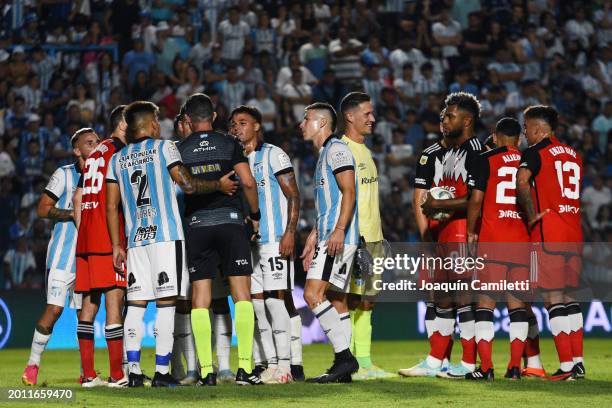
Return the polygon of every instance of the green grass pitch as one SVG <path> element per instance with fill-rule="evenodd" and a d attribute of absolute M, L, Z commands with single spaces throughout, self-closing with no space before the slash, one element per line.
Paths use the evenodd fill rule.
<path fill-rule="evenodd" d="M 469 383 L 464 381 L 427 378 L 408 379 L 404 378 L 343 384 L 320 385 L 314 384 L 267 385 L 258 387 L 240 387 L 233 385 L 221 385 L 214 388 L 183 387 L 172 389 L 81 389 L 76 383 L 79 373 L 77 351 L 48 351 L 44 354 L 39 377 L 39 386 L 73 388 L 77 399 L 70 403 L 37 402 L 31 401 L 7 403 L 4 395 L 0 406 L 29 407 L 33 406 L 110 407 L 182 407 L 206 407 L 217 406 L 241 408 L 253 406 L 264 408 L 280 406 L 319 407 L 466 407 L 577 407 L 595 407 L 602 408 L 612 406 L 612 339 L 585 339 L 587 379 L 579 381 L 555 383 L 536 379 L 512 381 L 503 379 L 508 353 L 508 341 L 504 339 L 494 342 L 494 357 L 497 379 L 492 383 Z M 426 354 L 427 342 L 422 340 L 389 342 L 378 341 L 373 344 L 373 359 L 376 364 L 392 372 L 414 364 Z M 20 378 L 30 350 L 23 349 L 0 350 L 0 388 L 23 388 Z M 332 363 L 331 345 L 319 344 L 303 347 L 306 376 L 318 375 Z M 541 340 L 542 357 L 547 371 L 551 372 L 559 368 L 552 339 Z M 107 354 L 103 348 L 96 351 L 96 367 L 105 378 L 108 374 Z M 153 374 L 154 351 L 146 348 L 141 356 L 145 373 Z M 453 360 L 458 360 L 460 353 L 460 345 L 456 343 Z M 235 367 L 235 348 L 231 359 Z"/>

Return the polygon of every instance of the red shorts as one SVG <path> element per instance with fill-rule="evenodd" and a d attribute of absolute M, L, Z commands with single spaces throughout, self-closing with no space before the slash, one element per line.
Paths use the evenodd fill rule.
<path fill-rule="evenodd" d="M 478 280 L 481 284 L 497 283 L 504 282 L 511 283 L 515 285 L 521 282 L 525 282 L 525 290 L 518 289 L 516 290 L 508 290 L 501 288 L 500 292 L 508 291 L 509 292 L 516 292 L 531 293 L 530 268 L 526 265 L 515 265 L 490 262 L 486 262 L 483 269 L 475 271 L 473 276 L 474 280 Z M 529 289 L 527 289 L 527 283 Z"/>
<path fill-rule="evenodd" d="M 550 290 L 579 287 L 579 280 L 582 267 L 582 260 L 580 256 L 576 254 L 553 254 L 546 252 L 539 245 L 532 251 L 531 258 L 532 278 L 535 282 L 538 288 Z"/>
<path fill-rule="evenodd" d="M 116 287 L 125 288 L 127 285 L 125 269 L 121 274 L 114 269 L 112 255 L 89 255 L 87 256 L 76 256 L 76 273 L 75 292 L 88 292 L 97 289 L 106 289 Z"/>

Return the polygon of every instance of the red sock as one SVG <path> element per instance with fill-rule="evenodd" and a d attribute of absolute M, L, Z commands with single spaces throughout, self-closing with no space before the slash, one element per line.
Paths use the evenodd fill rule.
<path fill-rule="evenodd" d="M 582 328 L 577 331 L 572 331 L 569 336 L 571 344 L 571 348 L 573 357 L 583 358 L 583 330 Z"/>
<path fill-rule="evenodd" d="M 474 337 L 469 339 L 465 339 L 461 338 L 462 350 L 463 351 L 462 356 L 462 361 L 469 364 L 476 364 L 476 355 L 477 347 L 476 342 Z"/>
<path fill-rule="evenodd" d="M 124 375 L 122 367 L 123 357 L 123 326 L 118 324 L 114 325 L 108 326 L 105 329 L 105 334 L 109 355 L 110 371 L 112 379 L 117 380 L 121 379 Z"/>
<path fill-rule="evenodd" d="M 540 354 L 539 341 L 539 336 L 537 336 L 533 338 L 527 338 L 525 344 L 525 354 L 527 357 L 531 357 L 536 356 Z"/>
<path fill-rule="evenodd" d="M 572 346 L 569 334 L 562 332 L 557 335 L 553 337 L 555 345 L 557 350 L 559 360 L 561 363 L 568 362 L 573 362 Z"/>
<path fill-rule="evenodd" d="M 508 366 L 508 368 L 516 367 L 520 368 L 521 364 L 521 359 L 525 350 L 526 350 L 526 345 L 529 341 L 529 338 L 525 341 L 521 341 L 520 339 L 514 339 L 510 344 L 510 360 Z M 539 354 L 539 349 L 538 352 Z"/>
<path fill-rule="evenodd" d="M 435 331 L 432 335 L 430 339 L 431 349 L 430 354 L 431 356 L 440 360 L 443 360 L 446 354 L 446 352 L 452 339 L 450 335 L 446 336 L 441 335 L 439 331 Z"/>
<path fill-rule="evenodd" d="M 492 349 L 493 341 L 480 340 L 477 344 L 477 349 L 481 364 L 481 369 L 484 373 L 491 368 L 493 368 L 492 357 Z M 470 361 L 463 360 L 467 363 Z M 475 357 L 474 359 L 474 365 L 475 363 Z"/>
<path fill-rule="evenodd" d="M 77 334 L 81 359 L 81 363 L 83 371 L 83 376 L 86 378 L 93 378 L 97 376 L 94 367 L 94 328 L 92 322 L 78 321 Z"/>

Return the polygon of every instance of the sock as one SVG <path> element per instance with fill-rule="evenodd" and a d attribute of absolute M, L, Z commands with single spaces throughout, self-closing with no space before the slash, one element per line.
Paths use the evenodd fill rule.
<path fill-rule="evenodd" d="M 452 335 L 454 331 L 455 320 L 452 308 L 444 308 L 436 307 L 436 329 L 430 339 L 431 348 L 430 353 L 427 358 L 428 365 L 432 368 L 436 368 L 441 366 L 443 360 L 447 354 L 449 344 L 452 340 Z"/>
<path fill-rule="evenodd" d="M 462 347 L 463 351 L 462 356 L 462 363 L 467 369 L 475 369 L 476 357 L 475 324 L 475 315 L 471 304 L 460 306 L 457 310 L 457 314 L 459 322 L 459 327 Z"/>
<path fill-rule="evenodd" d="M 425 326 L 428 339 L 430 339 L 432 335 L 435 330 L 435 320 L 436 316 L 434 303 L 432 302 L 426 302 L 425 322 Z"/>
<path fill-rule="evenodd" d="M 122 324 L 114 324 L 105 327 L 105 336 L 109 355 L 110 375 L 112 379 L 117 380 L 121 379 L 124 376 L 122 364 L 123 360 L 123 336 L 124 330 Z"/>
<path fill-rule="evenodd" d="M 358 309 L 355 312 L 355 330 L 353 335 L 355 344 L 355 356 L 357 359 L 361 368 L 369 368 L 372 366 L 371 355 L 371 345 L 372 327 L 371 322 L 372 310 L 367 311 Z"/>
<path fill-rule="evenodd" d="M 265 365 L 264 357 L 263 352 L 263 347 L 261 344 L 261 337 L 256 323 L 255 326 L 253 344 L 253 358 L 255 366 L 260 366 Z"/>
<path fill-rule="evenodd" d="M 290 332 L 291 326 L 290 317 L 283 299 L 271 298 L 265 299 L 265 304 L 270 313 L 272 327 L 273 331 L 274 343 L 276 347 L 278 362 L 279 366 L 289 368 L 291 356 L 290 347 Z"/>
<path fill-rule="evenodd" d="M 329 339 L 336 354 L 349 349 L 349 344 L 341 323 L 340 318 L 338 313 L 331 303 L 327 299 L 312 309 L 319 322 L 323 330 Z"/>
<path fill-rule="evenodd" d="M 297 314 L 291 317 L 290 322 L 291 326 L 290 330 L 291 340 L 290 348 L 291 356 L 291 365 L 302 365 L 302 339 L 301 341 L 302 325 L 301 316 Z"/>
<path fill-rule="evenodd" d="M 155 371 L 161 374 L 165 374 L 169 373 L 169 366 L 172 353 L 174 338 L 173 333 L 174 329 L 175 309 L 175 305 L 157 305 L 157 313 L 154 330 L 156 341 L 155 351 L 156 353 L 156 366 Z"/>
<path fill-rule="evenodd" d="M 209 374 L 213 372 L 212 365 L 212 353 L 210 317 L 208 309 L 203 308 L 191 309 L 191 319 L 192 329 L 196 347 L 197 357 L 200 363 L 201 371 L 201 375 L 204 379 Z"/>
<path fill-rule="evenodd" d="M 575 364 L 583 362 L 583 317 L 580 304 L 576 302 L 566 304 L 566 308 L 570 326 L 570 339 L 573 357 L 573 361 Z"/>
<path fill-rule="evenodd" d="M 46 335 L 41 333 L 36 329 L 35 329 L 32 342 L 30 356 L 28 361 L 28 365 L 33 365 L 40 366 L 40 362 L 42 353 L 43 353 L 50 338 L 51 334 Z"/>
<path fill-rule="evenodd" d="M 348 312 L 344 312 L 346 313 L 339 313 L 340 320 L 341 322 L 342 328 L 347 338 L 347 343 L 349 344 L 349 348 L 353 337 L 352 328 L 352 324 L 350 318 L 350 316 Z"/>
<path fill-rule="evenodd" d="M 129 374 L 128 364 L 127 351 L 125 333 L 125 327 L 124 329 L 123 344 L 122 351 L 123 349 L 122 360 L 122 372 L 123 370 L 125 376 L 128 376 Z M 124 317 L 124 322 L 125 320 L 125 315 Z"/>
<path fill-rule="evenodd" d="M 79 344 L 83 374 L 85 378 L 95 378 L 97 375 L 94 368 L 94 327 L 93 322 L 79 321 L 77 327 L 77 336 Z"/>
<path fill-rule="evenodd" d="M 254 313 L 253 304 L 249 301 L 240 301 L 235 303 L 235 323 L 238 347 L 239 368 L 241 368 L 248 372 L 251 372 L 252 360 L 252 349 L 254 329 Z"/>
<path fill-rule="evenodd" d="M 349 310 L 349 314 L 351 322 L 351 327 L 352 333 L 355 333 L 355 315 L 356 311 L 354 310 Z M 355 337 L 351 335 L 351 340 L 350 345 L 349 347 L 352 354 L 355 354 Z"/>
<path fill-rule="evenodd" d="M 272 328 L 268 320 L 265 308 L 265 302 L 261 299 L 252 299 L 253 308 L 256 318 L 256 323 L 260 336 L 262 349 L 265 361 L 267 362 L 268 366 L 275 366 L 279 363 L 276 354 L 276 350 L 273 337 Z"/>
<path fill-rule="evenodd" d="M 184 327 L 184 321 L 183 316 L 185 316 L 176 310 L 175 321 L 174 334 L 174 338 L 171 361 L 172 376 L 176 379 L 180 379 L 185 375 L 184 368 L 182 358 L 184 342 L 185 338 Z"/>
<path fill-rule="evenodd" d="M 450 364 L 451 356 L 454 343 L 452 336 L 449 342 L 447 349 L 442 363 L 448 365 Z"/>
<path fill-rule="evenodd" d="M 524 355 L 527 357 L 526 366 L 527 367 L 538 369 L 542 369 L 543 367 L 540 359 L 539 336 L 539 328 L 537 320 L 534 315 L 528 316 L 528 322 L 529 326 L 527 339 L 525 343 L 525 351 Z"/>
<path fill-rule="evenodd" d="M 520 368 L 521 362 L 521 358 L 525 350 L 529 329 L 529 325 L 527 317 L 527 311 L 523 308 L 517 308 L 508 311 L 510 322 L 509 329 L 510 351 L 510 360 L 508 364 L 508 368 L 516 367 Z"/>
<path fill-rule="evenodd" d="M 485 372 L 493 367 L 492 358 L 492 349 L 494 337 L 493 310 L 486 308 L 477 308 L 475 315 L 475 340 L 477 344 L 477 349 L 481 364 L 481 370 Z"/>
<path fill-rule="evenodd" d="M 177 313 L 175 316 L 175 341 L 179 340 L 179 346 L 178 350 L 182 352 L 185 358 L 188 373 L 197 371 L 197 356 L 195 350 L 195 344 L 191 324 L 191 313 Z"/>
<path fill-rule="evenodd" d="M 570 325 L 565 304 L 555 304 L 548 307 L 548 309 L 550 326 L 556 348 L 562 371 L 569 372 L 573 367 L 573 359 L 571 343 L 569 335 L 570 329 Z"/>
<path fill-rule="evenodd" d="M 231 316 L 228 309 L 227 313 L 222 313 L 218 314 L 213 312 L 213 321 L 216 356 L 217 356 L 218 366 L 219 371 L 228 370 L 230 369 L 230 356 L 232 333 L 232 323 Z"/>
<path fill-rule="evenodd" d="M 124 323 L 124 334 L 126 354 L 128 363 L 129 373 L 142 374 L 140 366 L 140 357 L 141 343 L 143 335 L 143 320 L 146 309 L 146 305 L 128 305 L 127 312 Z"/>

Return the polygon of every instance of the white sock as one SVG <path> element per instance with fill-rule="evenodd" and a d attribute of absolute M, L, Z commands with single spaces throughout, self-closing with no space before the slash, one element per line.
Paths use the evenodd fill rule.
<path fill-rule="evenodd" d="M 291 339 L 290 343 L 291 361 L 291 365 L 302 365 L 302 341 L 301 337 L 302 331 L 302 324 L 301 317 L 298 313 L 290 318 L 290 326 L 291 324 L 290 333 Z"/>
<path fill-rule="evenodd" d="M 256 322 L 255 322 L 259 330 L 263 349 L 263 353 L 268 364 L 268 367 L 277 365 L 278 364 L 272 331 L 272 328 L 268 320 L 265 309 L 265 304 L 264 300 L 258 299 L 252 299 L 253 307 L 255 312 Z"/>
<path fill-rule="evenodd" d="M 195 343 L 191 326 L 191 313 L 176 313 L 175 318 L 175 346 L 173 349 L 173 354 L 172 358 L 174 363 L 175 358 L 183 362 L 180 356 L 181 352 L 184 355 L 188 372 L 193 372 L 197 371 L 197 355 L 195 349 Z M 174 356 L 175 350 L 180 354 L 178 356 Z"/>
<path fill-rule="evenodd" d="M 123 355 L 122 368 L 125 376 L 129 375 L 128 363 L 127 352 L 126 340 L 125 335 L 126 331 L 124 326 L 123 348 Z"/>
<path fill-rule="evenodd" d="M 256 324 L 254 329 L 253 350 L 253 361 L 256 366 L 264 365 L 265 361 L 264 360 L 263 351 L 262 353 L 263 348 L 261 344 L 261 337 L 257 326 Z"/>
<path fill-rule="evenodd" d="M 349 348 L 350 343 L 347 340 L 345 332 L 338 313 L 331 303 L 327 299 L 312 310 L 319 321 L 321 326 L 332 344 L 334 352 L 338 353 Z"/>
<path fill-rule="evenodd" d="M 128 364 L 129 373 L 142 374 L 140 366 L 140 353 L 144 327 L 143 322 L 144 315 L 146 310 L 146 306 L 140 306 L 128 305 L 127 312 L 124 323 L 124 343 Z"/>
<path fill-rule="evenodd" d="M 232 322 L 230 313 L 217 314 L 213 313 L 213 321 L 217 360 L 218 360 L 218 367 L 219 371 L 230 369 L 230 354 L 232 334 Z"/>
<path fill-rule="evenodd" d="M 344 313 L 339 313 L 339 315 L 343 330 L 350 346 L 352 334 L 352 323 L 350 319 L 350 315 L 348 311 Z"/>
<path fill-rule="evenodd" d="M 281 366 L 289 368 L 291 356 L 290 347 L 290 335 L 291 323 L 289 315 L 283 299 L 271 298 L 265 299 L 265 304 L 270 313 L 273 332 L 274 343 L 276 347 L 279 367 Z"/>
<path fill-rule="evenodd" d="M 169 371 L 169 366 L 174 342 L 173 333 L 174 329 L 175 309 L 175 305 L 158 305 L 154 331 L 156 340 L 155 350 L 156 356 L 156 364 L 155 371 L 161 374 L 167 374 Z"/>
<path fill-rule="evenodd" d="M 436 319 L 435 311 L 435 306 L 433 302 L 426 302 L 426 306 L 425 321 L 424 320 L 427 336 L 429 339 L 434 332 L 435 330 L 435 317 Z"/>
<path fill-rule="evenodd" d="M 41 333 L 35 329 L 32 342 L 30 356 L 28 361 L 28 365 L 33 365 L 40 366 L 40 362 L 42 354 L 43 353 L 50 338 L 51 334 L 46 335 Z"/>
<path fill-rule="evenodd" d="M 429 354 L 426 358 L 426 362 L 430 368 L 437 368 L 441 366 L 442 364 L 442 360 L 436 358 L 430 355 Z"/>
<path fill-rule="evenodd" d="M 528 339 L 532 340 L 539 336 L 539 328 L 537 320 L 534 316 L 530 316 L 532 317 L 528 317 Z M 527 367 L 538 369 L 542 369 L 543 367 L 540 357 L 540 354 L 538 354 L 527 358 Z"/>

